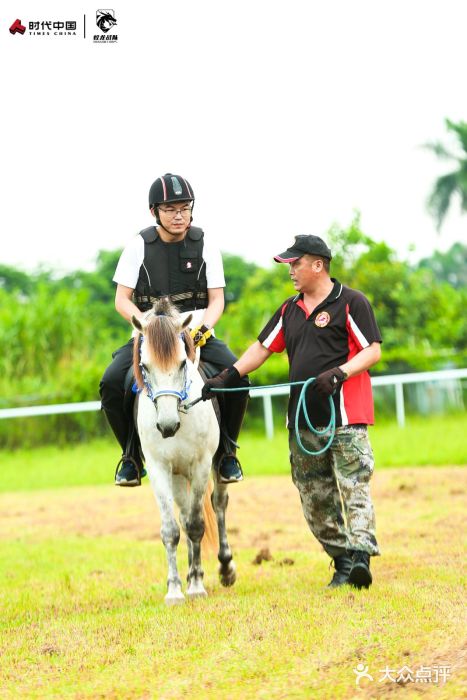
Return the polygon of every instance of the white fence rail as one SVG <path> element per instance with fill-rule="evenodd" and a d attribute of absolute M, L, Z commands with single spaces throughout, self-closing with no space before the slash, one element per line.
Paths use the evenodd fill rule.
<path fill-rule="evenodd" d="M 467 378 L 467 368 L 392 375 L 371 378 L 373 387 L 384 386 L 394 386 L 397 420 L 400 427 L 404 427 L 405 423 L 404 385 L 417 383 L 459 380 Z M 100 410 L 101 406 L 99 401 L 47 405 L 4 409 L 0 409 L 0 419 L 83 412 Z M 251 392 L 251 398 L 262 398 L 266 433 L 270 439 L 274 434 L 272 396 L 289 395 L 289 386 L 272 388 L 260 388 Z"/>
<path fill-rule="evenodd" d="M 408 384 L 438 381 L 446 381 L 459 380 L 467 378 L 467 368 L 462 369 L 444 370 L 429 372 L 412 373 L 374 377 L 371 378 L 372 386 L 394 386 L 395 393 L 396 413 L 398 425 L 401 427 L 405 427 L 405 407 L 403 385 Z M 280 395 L 288 395 L 289 391 L 289 387 L 285 386 L 272 389 L 259 389 L 251 392 L 251 397 L 263 397 L 263 404 L 265 425 L 267 436 L 271 438 L 274 435 L 272 401 L 270 397 Z"/>

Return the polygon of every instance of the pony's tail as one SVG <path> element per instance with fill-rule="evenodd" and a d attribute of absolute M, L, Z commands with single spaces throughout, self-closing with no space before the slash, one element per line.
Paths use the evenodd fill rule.
<path fill-rule="evenodd" d="M 205 524 L 205 530 L 203 538 L 201 542 L 203 555 L 218 551 L 219 547 L 217 520 L 213 507 L 212 508 L 211 496 L 213 492 L 213 485 L 212 480 L 210 477 L 209 479 L 203 502 L 203 516 Z"/>

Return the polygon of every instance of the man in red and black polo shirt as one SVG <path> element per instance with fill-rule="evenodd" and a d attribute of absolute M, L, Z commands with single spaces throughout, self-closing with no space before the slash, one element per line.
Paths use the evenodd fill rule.
<path fill-rule="evenodd" d="M 366 427 L 374 422 L 373 400 L 368 369 L 380 359 L 382 339 L 370 303 L 362 293 L 345 286 L 329 275 L 332 252 L 321 238 L 310 235 L 296 236 L 293 246 L 274 258 L 276 262 L 289 264 L 291 279 L 298 293 L 284 302 L 258 336 L 258 340 L 231 367 L 207 382 L 202 396 L 209 398 L 209 389 L 235 386 L 241 377 L 253 371 L 266 361 L 273 352 L 287 351 L 290 367 L 290 382 L 298 382 L 317 377 L 308 390 L 306 401 L 309 418 L 315 427 L 322 428 L 329 424 L 330 416 L 329 396 L 334 403 L 336 418 L 335 436 L 328 450 L 317 456 L 305 454 L 296 442 L 295 417 L 301 386 L 291 387 L 288 414 L 290 453 L 293 480 L 299 491 L 304 514 L 310 529 L 334 561 L 335 573 L 329 586 L 333 588 L 348 583 L 362 588 L 371 585 L 370 557 L 379 554 L 375 533 L 375 519 L 369 488 L 374 462 Z M 330 436 L 317 436 L 309 430 L 301 412 L 298 422 L 302 444 L 308 451 L 317 451 L 325 445 Z"/>

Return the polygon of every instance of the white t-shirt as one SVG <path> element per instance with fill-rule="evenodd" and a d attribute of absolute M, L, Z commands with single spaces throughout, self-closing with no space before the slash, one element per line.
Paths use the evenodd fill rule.
<path fill-rule="evenodd" d="M 113 279 L 115 283 L 120 284 L 131 289 L 135 289 L 138 280 L 140 269 L 144 259 L 144 241 L 141 235 L 137 234 L 127 245 L 124 249 L 120 257 Z M 222 259 L 219 248 L 213 246 L 204 236 L 203 243 L 203 256 L 206 266 L 206 271 L 207 285 L 208 289 L 215 288 L 225 287 L 225 282 Z M 192 312 L 184 312 L 180 315 L 184 318 L 192 313 L 193 319 L 189 326 L 193 327 L 201 325 L 204 315 L 205 309 L 199 309 Z"/>

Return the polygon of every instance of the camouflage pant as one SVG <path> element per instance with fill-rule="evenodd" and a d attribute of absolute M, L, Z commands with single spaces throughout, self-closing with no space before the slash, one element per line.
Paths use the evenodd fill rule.
<path fill-rule="evenodd" d="M 366 426 L 343 426 L 337 428 L 333 442 L 326 452 L 318 456 L 307 455 L 301 451 L 296 441 L 295 433 L 291 430 L 289 441 L 293 483 L 298 488 L 305 517 L 312 532 L 330 556 L 335 557 L 349 550 L 361 550 L 373 555 L 379 554 L 375 533 L 375 517 L 369 489 L 369 482 L 375 465 Z M 307 430 L 301 430 L 300 435 L 302 443 L 307 450 L 316 450 L 325 445 L 327 438 L 319 437 Z"/>

